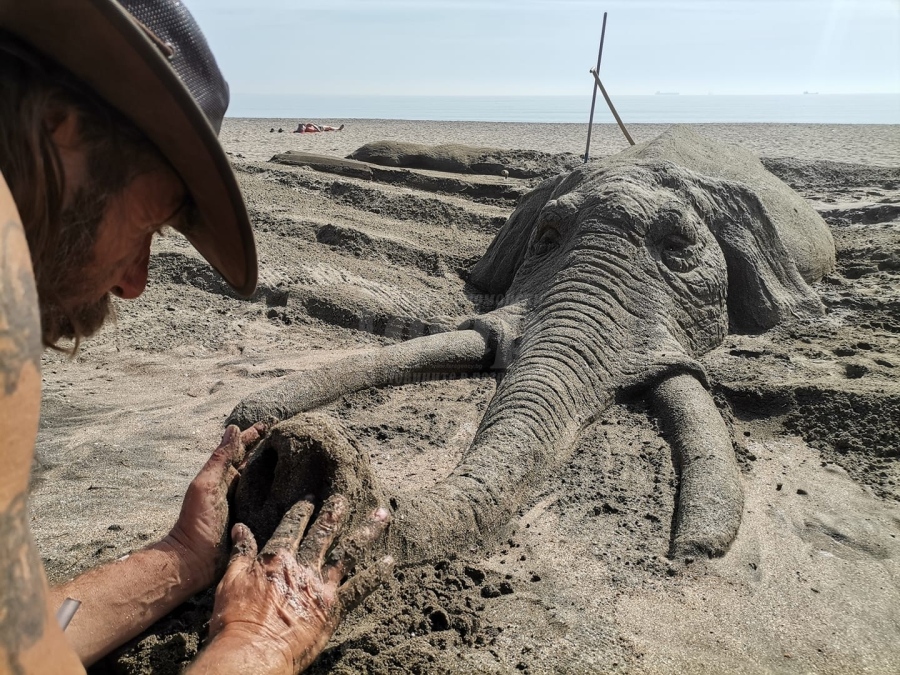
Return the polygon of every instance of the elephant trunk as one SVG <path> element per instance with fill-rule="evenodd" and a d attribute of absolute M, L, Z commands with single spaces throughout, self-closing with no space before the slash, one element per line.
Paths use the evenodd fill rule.
<path fill-rule="evenodd" d="M 494 348 L 482 334 L 473 330 L 459 330 L 424 337 L 346 357 L 336 362 L 312 371 L 305 371 L 283 378 L 275 384 L 245 398 L 233 409 L 226 422 L 245 428 L 258 421 L 284 420 L 304 411 L 329 403 L 345 395 L 365 388 L 414 382 L 482 371 L 494 359 Z"/>
<path fill-rule="evenodd" d="M 398 505 L 394 533 L 407 559 L 433 559 L 498 542 L 506 532 L 506 527 L 532 487 L 571 456 L 580 430 L 611 404 L 618 378 L 609 365 L 617 362 L 616 347 L 625 341 L 619 325 L 590 319 L 589 308 L 558 300 L 551 312 L 535 312 L 525 327 L 520 349 L 484 415 L 473 442 L 452 474 L 410 503 Z"/>
<path fill-rule="evenodd" d="M 395 520 L 407 559 L 431 559 L 492 544 L 502 539 L 507 525 L 533 485 L 570 457 L 585 411 L 559 407 L 552 373 L 531 370 L 526 377 L 514 377 L 502 383 L 472 443 L 451 475 L 407 505 L 401 504 Z"/>

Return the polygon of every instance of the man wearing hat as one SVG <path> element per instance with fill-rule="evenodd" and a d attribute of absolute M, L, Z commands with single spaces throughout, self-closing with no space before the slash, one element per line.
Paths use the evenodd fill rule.
<path fill-rule="evenodd" d="M 108 312 L 110 293 L 125 299 L 137 298 L 146 286 L 151 240 L 166 224 L 180 231 L 240 295 L 251 295 L 258 279 L 255 245 L 244 202 L 217 136 L 228 102 L 228 89 L 197 25 L 180 0 L 0 0 L 0 432 L 3 466 L 0 472 L 0 673 L 75 673 L 136 635 L 191 596 L 219 580 L 208 641 L 189 672 L 230 673 L 296 673 L 306 667 L 324 647 L 344 613 L 376 587 L 391 565 L 389 558 L 345 581 L 355 562 L 353 552 L 367 549 L 386 527 L 389 513 L 380 508 L 328 556 L 349 507 L 339 495 L 326 501 L 304 539 L 313 504 L 304 501 L 293 506 L 261 553 L 251 532 L 240 523 L 232 529 L 229 560 L 228 497 L 247 447 L 266 432 L 261 424 L 244 431 L 230 426 L 215 452 L 188 489 L 178 521 L 164 540 L 50 590 L 28 526 L 27 491 L 40 410 L 40 351 L 66 338 L 78 341 L 100 328 Z M 59 608 L 82 604 L 66 630 Z"/>

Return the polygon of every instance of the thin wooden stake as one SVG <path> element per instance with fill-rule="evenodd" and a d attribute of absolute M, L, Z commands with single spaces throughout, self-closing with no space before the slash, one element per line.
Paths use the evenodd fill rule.
<path fill-rule="evenodd" d="M 591 72 L 594 78 L 596 86 L 599 88 L 607 103 L 615 119 L 630 145 L 635 145 L 635 142 L 630 135 L 616 110 L 599 77 L 597 71 L 592 69 Z"/>
<path fill-rule="evenodd" d="M 584 161 L 586 164 L 589 160 L 590 147 L 597 90 L 596 85 L 592 89 L 592 99 L 587 136 L 587 142 L 584 157 Z M 604 11 L 600 44 L 596 69 L 598 73 L 601 64 L 607 19 L 607 13 Z"/>

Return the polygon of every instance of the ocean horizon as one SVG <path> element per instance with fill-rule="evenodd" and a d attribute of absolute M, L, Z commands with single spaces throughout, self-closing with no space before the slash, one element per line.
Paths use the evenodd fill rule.
<path fill-rule="evenodd" d="M 587 123 L 590 110 L 591 96 L 373 96 L 351 95 L 253 94 L 233 93 L 228 117 L 293 119 L 318 122 L 348 119 L 552 123 Z M 836 124 L 900 124 L 900 94 L 820 94 L 812 93 L 793 95 L 683 95 L 672 93 L 654 95 L 614 96 L 613 103 L 625 123 L 810 123 Z M 594 123 L 613 123 L 614 119 L 602 97 L 598 95 Z"/>

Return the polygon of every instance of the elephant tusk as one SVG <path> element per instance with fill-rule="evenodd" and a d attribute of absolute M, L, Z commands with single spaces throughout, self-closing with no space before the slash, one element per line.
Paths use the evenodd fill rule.
<path fill-rule="evenodd" d="M 255 393 L 241 401 L 229 415 L 227 422 L 244 428 L 262 420 L 284 420 L 304 411 L 329 403 L 347 394 L 367 388 L 445 378 L 449 376 L 485 370 L 493 357 L 494 350 L 482 334 L 474 330 L 462 330 L 422 337 L 345 358 L 324 367 L 283 378 L 275 385 Z"/>
<path fill-rule="evenodd" d="M 730 434 L 710 394 L 693 375 L 682 373 L 663 380 L 653 390 L 652 399 L 676 456 L 680 477 L 677 511 L 671 553 L 676 557 L 706 555 L 710 557 L 721 556 L 726 552 L 737 534 L 743 511 L 743 491 Z"/>

